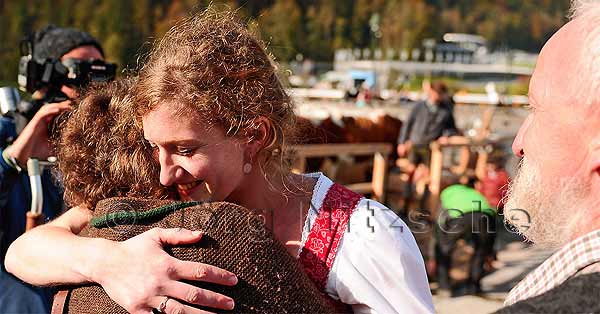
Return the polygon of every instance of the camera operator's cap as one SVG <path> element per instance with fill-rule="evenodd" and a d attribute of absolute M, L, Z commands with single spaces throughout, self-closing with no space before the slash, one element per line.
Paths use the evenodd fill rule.
<path fill-rule="evenodd" d="M 33 58 L 37 61 L 42 62 L 47 59 L 58 59 L 70 51 L 78 47 L 89 45 L 96 47 L 98 49 L 102 56 L 104 56 L 103 49 L 98 41 L 88 33 L 72 28 L 64 28 L 53 25 L 48 25 L 41 30 L 35 33 L 33 41 Z"/>

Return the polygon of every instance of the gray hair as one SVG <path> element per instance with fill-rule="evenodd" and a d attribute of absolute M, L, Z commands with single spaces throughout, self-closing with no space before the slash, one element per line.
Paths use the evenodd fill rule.
<path fill-rule="evenodd" d="M 571 5 L 568 16 L 570 19 L 574 19 L 583 15 L 591 11 L 600 9 L 600 0 L 571 0 Z"/>
<path fill-rule="evenodd" d="M 571 7 L 569 11 L 569 18 L 572 20 L 578 19 L 582 23 L 580 27 L 585 37 L 582 49 L 580 53 L 582 58 L 580 63 L 582 73 L 589 73 L 589 78 L 590 86 L 580 87 L 586 89 L 581 91 L 581 101 L 587 105 L 597 105 L 600 101 L 600 0 L 571 0 Z"/>

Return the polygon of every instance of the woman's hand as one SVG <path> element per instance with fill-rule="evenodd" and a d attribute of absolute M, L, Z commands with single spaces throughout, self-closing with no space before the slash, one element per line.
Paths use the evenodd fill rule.
<path fill-rule="evenodd" d="M 114 247 L 100 265 L 96 265 L 92 275 L 92 280 L 100 284 L 112 299 L 131 313 L 149 314 L 153 308 L 158 308 L 167 298 L 165 313 L 210 313 L 182 304 L 182 302 L 226 310 L 233 309 L 234 301 L 229 297 L 184 283 L 179 280 L 189 280 L 202 281 L 231 286 L 237 284 L 237 277 L 232 273 L 210 265 L 179 260 L 167 254 L 163 249 L 163 245 L 178 245 L 194 243 L 200 240 L 202 236 L 200 232 L 177 228 L 169 229 L 155 228 L 123 242 L 116 242 Z"/>

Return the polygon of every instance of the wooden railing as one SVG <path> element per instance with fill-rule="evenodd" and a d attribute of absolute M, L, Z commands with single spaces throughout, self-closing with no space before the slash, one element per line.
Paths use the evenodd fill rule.
<path fill-rule="evenodd" d="M 358 156 L 374 155 L 373 165 L 372 181 L 356 183 L 347 185 L 348 188 L 358 193 L 364 194 L 371 193 L 373 199 L 383 203 L 386 201 L 386 194 L 388 174 L 388 158 L 393 149 L 392 145 L 384 143 L 362 143 L 358 144 L 319 144 L 297 145 L 291 147 L 293 154 L 292 170 L 298 173 L 304 173 L 306 166 L 306 158 L 315 157 L 327 157 L 343 155 Z"/>

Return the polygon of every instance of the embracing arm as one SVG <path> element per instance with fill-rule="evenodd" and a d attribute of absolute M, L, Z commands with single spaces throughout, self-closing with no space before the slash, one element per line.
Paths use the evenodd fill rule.
<path fill-rule="evenodd" d="M 24 234 L 12 243 L 7 252 L 5 263 L 6 269 L 21 279 L 34 285 L 75 284 L 93 281 L 91 271 L 85 267 L 97 263 L 97 259 L 101 258 L 100 252 L 106 252 L 111 241 L 101 239 L 87 238 L 76 236 L 87 224 L 89 219 L 89 210 L 79 207 L 74 207 L 61 216 L 48 224 L 42 225 Z"/>
<path fill-rule="evenodd" d="M 87 209 L 77 207 L 71 209 L 52 222 L 35 228 L 19 237 L 9 248 L 5 261 L 6 269 L 24 281 L 37 285 L 70 284 L 93 282 L 100 284 L 112 299 L 131 313 L 147 313 L 153 308 L 157 308 L 167 295 L 173 300 L 167 303 L 167 313 L 208 313 L 182 303 L 194 304 L 223 309 L 233 309 L 233 300 L 223 295 L 189 285 L 179 280 L 189 280 L 203 281 L 232 286 L 238 282 L 234 274 L 219 268 L 205 264 L 178 260 L 166 253 L 162 246 L 196 243 L 203 236 L 198 232 L 178 228 L 168 229 L 154 228 L 121 243 L 98 238 L 85 238 L 77 235 L 88 223 L 90 214 Z"/>

